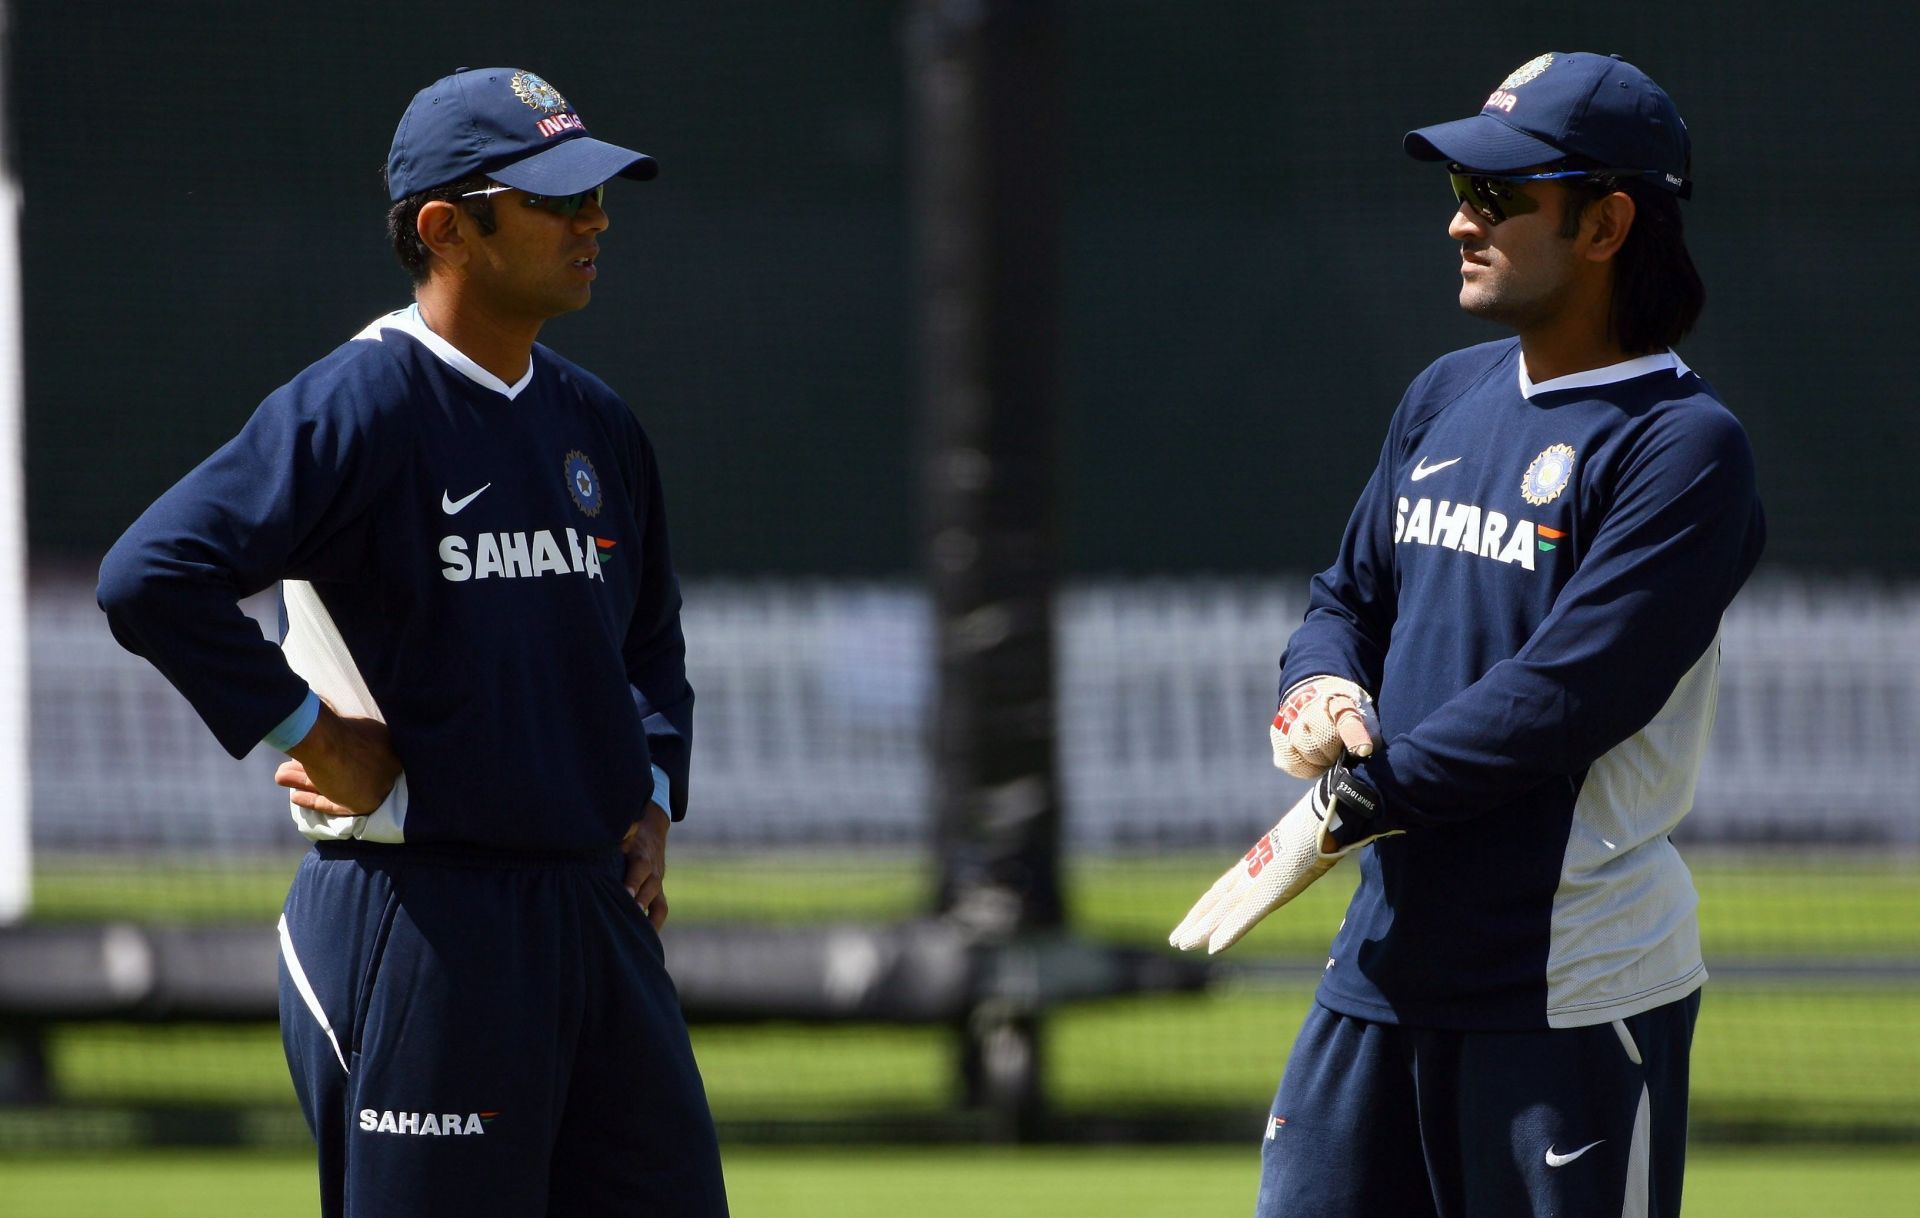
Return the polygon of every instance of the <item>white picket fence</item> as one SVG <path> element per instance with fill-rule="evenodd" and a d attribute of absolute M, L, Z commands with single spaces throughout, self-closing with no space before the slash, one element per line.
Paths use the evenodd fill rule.
<path fill-rule="evenodd" d="M 693 817 L 679 836 L 690 842 L 912 843 L 925 838 L 929 800 L 930 615 L 923 596 L 906 586 L 818 582 L 708 582 L 686 588 L 691 677 L 698 692 Z M 1298 785 L 1270 768 L 1266 738 L 1279 650 L 1304 609 L 1305 581 L 1181 580 L 1089 584 L 1064 593 L 1059 604 L 1058 731 L 1069 844 L 1084 851 L 1232 842 L 1266 825 Z M 1719 725 L 1685 836 L 1693 841 L 1920 845 L 1920 587 L 1776 578 L 1747 590 L 1726 618 Z M 31 588 L 33 842 L 45 849 L 250 849 L 287 843 L 292 833 L 270 775 L 276 758 L 263 750 L 235 764 L 163 680 L 112 642 L 83 574 L 39 573 Z"/>

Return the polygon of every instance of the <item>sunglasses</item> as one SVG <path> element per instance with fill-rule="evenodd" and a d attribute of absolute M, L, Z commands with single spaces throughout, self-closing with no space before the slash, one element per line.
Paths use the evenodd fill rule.
<path fill-rule="evenodd" d="M 1514 216 L 1530 213 L 1538 209 L 1539 201 L 1513 187 L 1517 183 L 1608 176 L 1612 171 L 1567 170 L 1528 174 L 1497 174 L 1475 173 L 1457 165 L 1449 165 L 1449 176 L 1455 197 L 1489 225 L 1497 225 Z"/>
<path fill-rule="evenodd" d="M 571 219 L 590 201 L 597 206 L 602 206 L 606 186 L 602 184 L 583 192 L 562 196 L 551 196 L 526 193 L 521 203 L 524 207 L 541 209 L 562 218 Z M 507 186 L 495 184 L 483 189 L 463 193 L 462 198 L 488 196 L 514 189 Z"/>
<path fill-rule="evenodd" d="M 1680 198 L 1691 197 L 1690 184 L 1673 175 L 1654 170 L 1611 168 L 1554 171 L 1528 174 L 1498 174 L 1476 173 L 1456 163 L 1449 165 L 1449 175 L 1455 197 L 1490 225 L 1497 225 L 1508 218 L 1538 210 L 1538 201 L 1512 187 L 1514 183 L 1572 179 L 1600 180 L 1630 178 L 1663 179 L 1672 185 Z"/>

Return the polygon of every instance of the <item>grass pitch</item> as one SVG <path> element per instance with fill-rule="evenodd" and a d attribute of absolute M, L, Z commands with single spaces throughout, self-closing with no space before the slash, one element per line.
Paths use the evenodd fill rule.
<path fill-rule="evenodd" d="M 1920 1139 L 1920 871 L 1911 860 L 1853 857 L 1818 863 L 1708 856 L 1696 861 L 1710 970 L 1727 958 L 1771 961 L 1776 972 L 1730 970 L 1708 984 L 1695 1048 L 1693 1109 L 1698 1131 L 1833 1140 L 1891 1132 Z M 1305 983 L 1238 983 L 1203 994 L 1147 996 L 1063 1007 L 1049 1021 L 1045 1060 L 1050 1097 L 1067 1112 L 1150 1115 L 1184 1107 L 1247 1112 L 1250 1127 L 1258 1127 L 1311 994 Z M 939 1027 L 756 1025 L 695 1027 L 695 1044 L 717 1116 L 735 1122 L 887 1117 L 952 1111 L 956 1090 L 952 1035 Z M 98 1025 L 58 1028 L 49 1047 L 63 1097 L 93 1105 L 237 1104 L 290 1111 L 291 1094 L 274 1028 Z M 668 875 L 675 922 L 877 920 L 916 915 L 927 906 L 932 877 L 920 861 L 794 852 L 775 857 L 718 859 L 683 850 Z M 291 857 L 250 869 L 48 862 L 36 876 L 36 918 L 246 919 L 271 925 L 293 866 Z M 1230 859 L 1192 855 L 1150 860 L 1076 860 L 1068 875 L 1072 922 L 1078 934 L 1153 947 Z M 1351 867 L 1332 874 L 1234 948 L 1230 960 L 1319 961 L 1339 919 L 1354 876 Z M 1854 976 L 1818 976 L 1838 964 Z"/>
<path fill-rule="evenodd" d="M 729 1149 L 725 1165 L 735 1218 L 831 1215 L 837 1218 L 1049 1218 L 1080 1212 L 1110 1218 L 1200 1218 L 1249 1214 L 1257 1181 L 1257 1152 L 1250 1146 L 1231 1149 L 949 1150 Z M 306 1155 L 153 1152 L 105 1157 L 0 1159 L 0 1194 L 9 1218 L 306 1218 L 317 1210 L 312 1162 Z M 1920 1157 L 1897 1151 L 1813 1151 L 1769 1149 L 1695 1151 L 1688 1168 L 1686 1218 L 1874 1218 L 1908 1211 L 1920 1190 Z"/>
<path fill-rule="evenodd" d="M 1702 854 L 1692 860 L 1701 906 L 1702 937 L 1711 957 L 1730 953 L 1832 960 L 1920 960 L 1920 862 L 1911 857 Z M 798 851 L 758 856 L 717 856 L 688 849 L 672 856 L 668 885 L 676 919 L 780 922 L 885 920 L 919 915 L 931 905 L 935 878 L 924 858 Z M 35 869 L 33 916 L 44 921 L 114 919 L 172 921 L 274 919 L 298 861 L 298 853 L 267 859 L 219 861 L 148 858 L 45 858 Z M 1159 946 L 1194 899 L 1234 860 L 1230 851 L 1137 859 L 1077 858 L 1066 875 L 1071 923 L 1083 935 Z M 1316 956 L 1324 951 L 1350 895 L 1357 868 L 1338 868 L 1234 949 L 1235 954 Z"/>

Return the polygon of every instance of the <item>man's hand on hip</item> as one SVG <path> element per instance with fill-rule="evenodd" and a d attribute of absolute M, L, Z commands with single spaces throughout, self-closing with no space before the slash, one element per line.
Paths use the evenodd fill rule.
<path fill-rule="evenodd" d="M 387 725 L 373 718 L 343 717 L 323 702 L 317 719 L 305 738 L 289 751 L 290 759 L 278 766 L 274 782 L 293 791 L 290 798 L 296 806 L 331 816 L 363 816 L 376 810 L 386 798 L 403 770 L 393 749 Z"/>
<path fill-rule="evenodd" d="M 663 927 L 668 915 L 668 904 L 662 888 L 666 864 L 666 842 L 671 818 L 656 803 L 648 802 L 639 820 L 628 829 L 621 848 L 626 856 L 624 885 L 657 931 Z"/>

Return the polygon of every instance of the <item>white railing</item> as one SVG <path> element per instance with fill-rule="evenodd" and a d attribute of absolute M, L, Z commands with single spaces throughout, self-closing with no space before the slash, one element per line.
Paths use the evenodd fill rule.
<path fill-rule="evenodd" d="M 916 842 L 925 836 L 930 779 L 925 738 L 931 679 L 927 602 L 906 586 L 817 582 L 692 583 L 685 620 L 698 705 L 690 841 Z M 1266 736 L 1280 648 L 1303 611 L 1305 580 L 1276 581 L 1162 580 L 1080 586 L 1061 596 L 1058 687 L 1060 756 L 1070 843 L 1081 850 L 1212 843 L 1258 831 L 1298 786 L 1269 767 Z M 1920 844 L 1920 589 L 1777 579 L 1746 591 L 1726 619 L 1719 725 L 1685 835 L 1692 840 Z M 111 641 L 85 578 L 42 573 L 31 589 L 33 840 L 47 848 L 252 848 L 288 844 L 291 836 L 266 750 L 235 764 L 161 678 Z"/>

